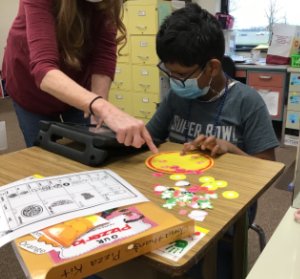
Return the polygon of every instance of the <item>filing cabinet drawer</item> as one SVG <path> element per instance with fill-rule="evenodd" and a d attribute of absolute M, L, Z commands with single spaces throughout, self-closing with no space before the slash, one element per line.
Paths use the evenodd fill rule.
<path fill-rule="evenodd" d="M 294 111 L 287 111 L 286 124 L 286 128 L 292 129 L 299 130 L 299 124 L 300 112 Z"/>
<path fill-rule="evenodd" d="M 126 64 L 118 63 L 116 67 L 115 73 L 115 77 L 113 82 L 112 83 L 111 87 L 112 89 L 125 90 L 131 90 L 132 88 L 131 68 L 132 67 L 128 64 Z"/>
<path fill-rule="evenodd" d="M 154 113 L 159 102 L 159 96 L 153 95 L 148 95 L 135 93 L 134 95 L 133 93 L 133 112 L 135 117 L 150 119 Z"/>
<path fill-rule="evenodd" d="M 117 107 L 123 111 L 127 112 L 127 113 L 131 114 L 133 113 L 132 104 L 132 94 L 129 92 L 124 92 L 116 90 L 111 90 L 109 94 L 109 101 Z"/>
<path fill-rule="evenodd" d="M 127 42 L 124 46 L 123 48 L 122 45 L 119 45 L 118 48 L 117 57 L 117 61 L 123 63 L 129 63 L 130 61 L 130 41 L 127 41 Z"/>
<path fill-rule="evenodd" d="M 133 65 L 132 68 L 132 75 L 134 91 L 141 92 L 146 92 L 159 94 L 160 90 L 160 80 L 159 71 L 157 67 L 155 66 L 143 66 Z"/>
<path fill-rule="evenodd" d="M 247 81 L 248 85 L 252 86 L 275 87 L 283 88 L 284 86 L 285 74 L 281 73 L 262 71 L 254 72 L 256 71 L 249 71 L 247 77 Z"/>
<path fill-rule="evenodd" d="M 157 33 L 158 27 L 158 18 L 156 5 L 129 5 L 132 3 L 128 3 L 128 30 L 127 30 L 129 34 L 150 34 L 154 35 Z"/>
<path fill-rule="evenodd" d="M 290 91 L 292 92 L 289 92 L 288 101 L 288 105 L 287 109 L 289 110 L 296 111 L 300 111 L 300 91 L 298 92 L 294 91 Z"/>
<path fill-rule="evenodd" d="M 256 89 L 261 96 L 265 102 L 266 104 L 270 115 L 273 120 L 281 120 L 282 118 L 283 104 L 283 88 L 272 87 L 252 86 L 252 87 Z"/>
<path fill-rule="evenodd" d="M 135 64 L 153 65 L 157 65 L 159 61 L 156 53 L 155 40 L 155 36 L 131 36 L 131 53 L 132 63 Z"/>
<path fill-rule="evenodd" d="M 300 73 L 291 73 L 290 77 L 289 88 L 290 91 L 299 91 L 300 93 Z"/>

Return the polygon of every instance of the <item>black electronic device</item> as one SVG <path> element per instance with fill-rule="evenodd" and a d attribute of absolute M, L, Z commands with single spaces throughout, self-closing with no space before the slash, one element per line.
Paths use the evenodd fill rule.
<path fill-rule="evenodd" d="M 122 144 L 117 141 L 115 133 L 106 126 L 96 127 L 96 125 L 89 125 L 70 123 L 65 123 L 44 121 L 40 121 L 40 130 L 35 144 L 45 149 L 58 154 L 90 166 L 98 166 L 104 163 L 110 157 L 119 157 L 122 155 L 130 153 L 138 152 L 148 147 L 146 145 L 139 149 L 132 147 L 128 147 Z"/>

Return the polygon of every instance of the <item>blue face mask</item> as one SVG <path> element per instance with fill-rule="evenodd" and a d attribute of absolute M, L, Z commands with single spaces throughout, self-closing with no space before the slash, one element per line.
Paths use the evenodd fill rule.
<path fill-rule="evenodd" d="M 201 76 L 203 72 L 201 72 L 198 77 L 194 78 L 188 79 L 183 83 L 185 83 L 185 87 L 183 87 L 177 83 L 171 78 L 170 79 L 170 84 L 171 88 L 174 92 L 176 94 L 181 97 L 189 99 L 196 99 L 196 98 L 204 96 L 209 92 L 210 88 L 210 82 L 209 85 L 203 88 L 199 88 L 198 84 L 198 80 Z"/>

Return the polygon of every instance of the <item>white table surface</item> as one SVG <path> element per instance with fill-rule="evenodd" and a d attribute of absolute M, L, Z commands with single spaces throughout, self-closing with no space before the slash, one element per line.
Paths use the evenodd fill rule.
<path fill-rule="evenodd" d="M 283 218 L 256 262 L 246 278 L 247 279 L 300 279 L 300 223 L 294 222 L 294 216 L 295 208 L 290 207 Z"/>

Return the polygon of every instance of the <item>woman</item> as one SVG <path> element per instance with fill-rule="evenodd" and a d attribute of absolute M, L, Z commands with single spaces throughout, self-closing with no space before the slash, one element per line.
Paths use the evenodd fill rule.
<path fill-rule="evenodd" d="M 9 32 L 2 69 L 7 91 L 13 100 L 19 123 L 28 147 L 33 145 L 39 130 L 39 120 L 87 123 L 84 118 L 91 114 L 93 123 L 101 124 L 103 122 L 116 133 L 118 141 L 128 146 L 141 147 L 145 142 L 153 152 L 158 152 L 142 121 L 136 119 L 121 111 L 107 101 L 109 89 L 114 76 L 116 60 L 116 45 L 125 38 L 125 29 L 120 18 L 122 10 L 122 1 L 68 0 L 20 0 L 18 13 Z M 117 31 L 122 35 L 116 38 Z"/>

